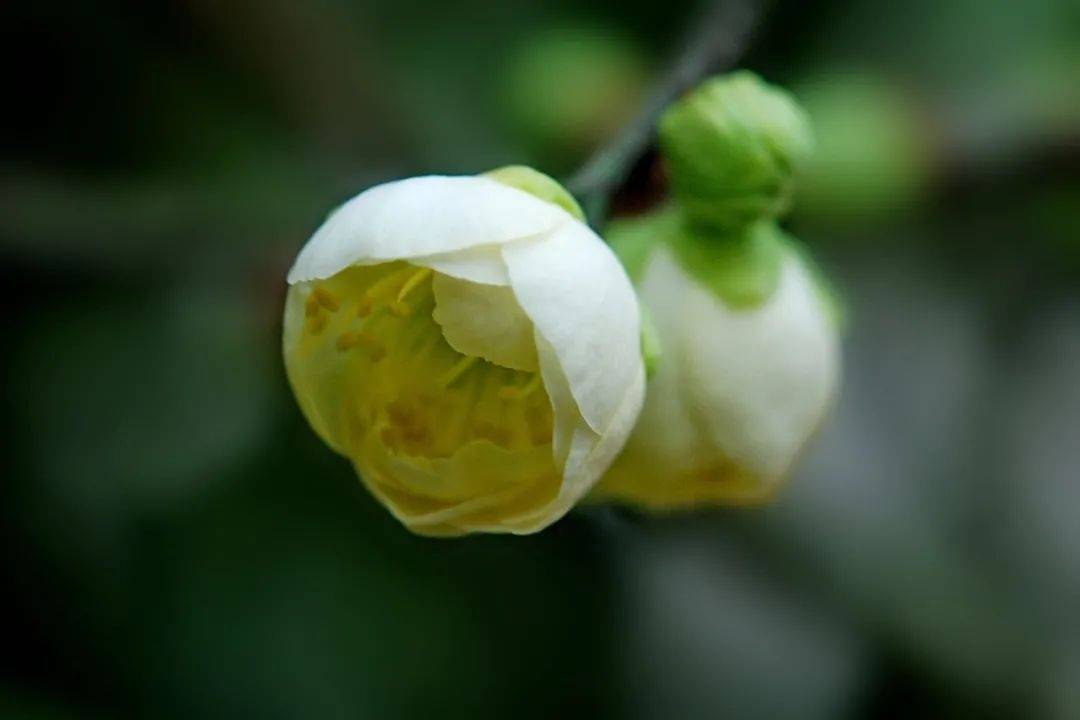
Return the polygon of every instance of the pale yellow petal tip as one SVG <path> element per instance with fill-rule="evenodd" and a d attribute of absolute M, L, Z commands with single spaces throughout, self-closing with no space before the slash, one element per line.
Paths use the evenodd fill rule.
<path fill-rule="evenodd" d="M 590 494 L 590 502 L 610 502 L 625 505 L 646 511 L 664 514 L 712 507 L 753 509 L 767 506 L 776 501 L 786 483 L 786 478 L 768 479 L 740 468 L 730 461 L 721 461 L 699 469 L 670 474 L 648 462 L 626 461 L 621 457 Z"/>

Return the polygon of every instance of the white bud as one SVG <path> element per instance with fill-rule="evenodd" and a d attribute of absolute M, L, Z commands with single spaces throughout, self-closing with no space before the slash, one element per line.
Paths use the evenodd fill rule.
<path fill-rule="evenodd" d="M 659 334 L 663 354 L 654 375 L 649 380 L 645 405 L 628 445 L 597 490 L 597 496 L 630 501 L 658 509 L 703 504 L 743 504 L 760 502 L 771 496 L 823 419 L 837 391 L 840 362 L 837 333 L 822 296 L 799 256 L 789 248 L 784 251 L 777 288 L 767 299 L 749 308 L 733 307 L 686 272 L 666 243 L 656 242 L 642 268 L 638 290 Z"/>

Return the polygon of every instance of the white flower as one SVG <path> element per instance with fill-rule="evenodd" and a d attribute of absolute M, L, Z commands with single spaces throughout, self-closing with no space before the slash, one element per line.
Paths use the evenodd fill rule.
<path fill-rule="evenodd" d="M 367 487 L 406 527 L 425 535 L 453 535 L 476 531 L 526 533 L 538 531 L 564 515 L 595 483 L 623 445 L 641 408 L 645 378 L 639 348 L 640 324 L 634 292 L 617 259 L 591 230 L 561 207 L 487 177 L 426 176 L 388 183 L 364 191 L 337 210 L 305 245 L 288 276 L 290 287 L 284 317 L 283 350 L 291 386 L 310 424 L 331 447 L 351 460 Z"/>
<path fill-rule="evenodd" d="M 777 287 L 763 303 L 749 308 L 732 307 L 686 272 L 667 243 L 657 242 L 650 250 L 637 288 L 659 335 L 662 354 L 655 374 L 649 381 L 645 406 L 630 441 L 596 492 L 599 497 L 618 498 L 661 509 L 702 503 L 747 504 L 769 499 L 823 419 L 838 388 L 840 361 L 837 333 L 817 287 L 800 257 L 791 249 L 784 251 Z"/>

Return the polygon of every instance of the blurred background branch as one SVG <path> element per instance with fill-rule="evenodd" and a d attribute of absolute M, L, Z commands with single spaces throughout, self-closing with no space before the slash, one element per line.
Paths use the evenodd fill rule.
<path fill-rule="evenodd" d="M 689 25 L 685 40 L 679 44 L 678 55 L 650 92 L 643 108 L 619 133 L 587 160 L 583 166 L 566 181 L 567 188 L 578 198 L 591 224 L 595 226 L 601 223 L 609 202 L 655 137 L 655 125 L 661 114 L 673 100 L 707 76 L 733 67 L 747 46 L 761 17 L 764 3 L 751 0 L 720 0 L 710 4 L 702 16 Z"/>

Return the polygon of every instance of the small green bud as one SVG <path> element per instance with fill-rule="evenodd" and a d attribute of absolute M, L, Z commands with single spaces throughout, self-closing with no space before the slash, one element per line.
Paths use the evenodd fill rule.
<path fill-rule="evenodd" d="M 490 171 L 484 175 L 503 184 L 524 191 L 538 198 L 552 203 L 562 208 L 581 221 L 585 221 L 585 215 L 574 197 L 559 183 L 549 176 L 527 166 L 521 165 L 510 165 Z"/>
<path fill-rule="evenodd" d="M 724 229 L 744 226 L 759 220 L 778 218 L 790 207 L 794 177 L 811 152 L 813 141 L 807 116 L 789 93 L 766 83 L 749 71 L 740 71 L 710 79 L 670 107 L 662 117 L 659 126 L 660 144 L 668 163 L 673 191 L 692 223 L 703 228 Z"/>

